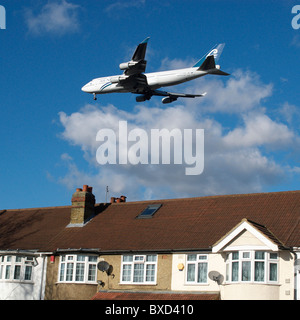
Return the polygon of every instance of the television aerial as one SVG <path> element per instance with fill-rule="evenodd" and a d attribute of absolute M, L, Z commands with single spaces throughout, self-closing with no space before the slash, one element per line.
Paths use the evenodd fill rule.
<path fill-rule="evenodd" d="M 223 274 L 222 276 L 219 272 L 215 271 L 210 271 L 208 275 L 210 279 L 218 283 L 219 286 L 223 281 L 224 279 Z"/>

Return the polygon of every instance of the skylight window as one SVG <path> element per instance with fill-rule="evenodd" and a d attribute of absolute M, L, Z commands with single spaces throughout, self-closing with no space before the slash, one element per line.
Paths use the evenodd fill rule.
<path fill-rule="evenodd" d="M 150 205 L 136 218 L 149 218 L 153 217 L 153 216 L 159 209 L 162 205 L 160 204 L 152 204 L 154 205 Z"/>

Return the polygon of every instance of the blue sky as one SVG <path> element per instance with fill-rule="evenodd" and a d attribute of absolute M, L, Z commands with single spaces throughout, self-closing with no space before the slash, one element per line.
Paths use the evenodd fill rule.
<path fill-rule="evenodd" d="M 0 4 L 6 8 L 6 30 L 0 30 L 0 105 L 1 109 L 0 142 L 1 153 L 0 170 L 0 208 L 4 209 L 64 205 L 68 205 L 73 191 L 84 184 L 93 186 L 97 201 L 105 201 L 105 187 L 109 186 L 110 196 L 127 195 L 129 200 L 170 198 L 222 194 L 299 190 L 300 166 L 299 122 L 300 118 L 299 79 L 300 29 L 294 30 L 291 25 L 293 7 L 298 1 L 281 0 L 245 1 L 212 0 L 208 1 L 190 0 L 185 1 L 129 0 L 115 1 L 41 0 L 1 0 Z M 205 170 L 200 176 L 185 176 L 182 166 L 100 166 L 96 161 L 96 133 L 112 121 L 114 126 L 121 120 L 129 121 L 132 127 L 150 129 L 154 124 L 160 128 L 205 129 Z M 223 70 L 232 73 L 230 77 L 207 76 L 173 88 L 177 92 L 209 92 L 205 98 L 186 101 L 182 99 L 171 105 L 163 106 L 158 96 L 148 102 L 137 105 L 134 94 L 114 94 L 100 96 L 97 102 L 80 90 L 83 85 L 95 77 L 120 74 L 119 64 L 129 60 L 137 44 L 147 37 L 151 37 L 148 46 L 147 57 L 147 72 L 182 67 L 191 66 L 217 43 L 226 43 L 220 62 Z"/>

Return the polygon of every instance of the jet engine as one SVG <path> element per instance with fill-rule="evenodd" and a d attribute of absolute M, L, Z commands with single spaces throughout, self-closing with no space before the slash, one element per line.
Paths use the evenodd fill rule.
<path fill-rule="evenodd" d="M 114 84 L 115 83 L 119 83 L 127 79 L 128 77 L 129 76 L 124 76 L 120 75 L 122 76 L 116 76 L 110 77 L 110 82 Z"/>
<path fill-rule="evenodd" d="M 162 99 L 162 103 L 164 104 L 168 104 L 171 103 L 178 100 L 176 99 L 178 98 L 174 97 L 168 96 L 170 97 L 166 97 Z"/>
<path fill-rule="evenodd" d="M 130 62 L 121 63 L 119 66 L 120 69 L 123 70 L 127 70 L 134 66 L 139 62 L 135 61 L 128 61 Z"/>
<path fill-rule="evenodd" d="M 136 102 L 142 102 L 146 101 L 146 99 L 145 95 L 140 95 L 142 96 L 137 96 L 136 98 Z"/>
<path fill-rule="evenodd" d="M 143 102 L 147 100 L 150 100 L 151 98 L 151 96 L 147 95 L 141 95 L 136 97 L 136 102 Z"/>

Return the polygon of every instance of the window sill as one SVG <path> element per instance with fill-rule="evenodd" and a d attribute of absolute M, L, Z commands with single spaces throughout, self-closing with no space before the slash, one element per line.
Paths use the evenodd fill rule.
<path fill-rule="evenodd" d="M 246 281 L 242 282 L 224 282 L 223 285 L 252 285 L 257 285 L 274 286 L 281 286 L 281 284 L 277 282 L 276 283 L 264 282 L 249 282 L 251 281 L 247 282 Z"/>
<path fill-rule="evenodd" d="M 184 286 L 209 286 L 209 283 L 185 283 Z"/>
<path fill-rule="evenodd" d="M 84 285 L 96 285 L 99 283 L 95 282 L 81 282 L 65 281 L 59 281 L 61 282 L 56 282 L 55 285 L 64 284 L 69 284 Z"/>
<path fill-rule="evenodd" d="M 138 286 L 155 286 L 158 284 L 156 283 L 130 283 L 132 282 L 128 283 L 130 282 L 126 283 L 128 282 L 124 283 L 126 282 L 123 282 L 119 283 L 119 285 L 123 285 Z"/>
<path fill-rule="evenodd" d="M 34 285 L 34 282 L 32 281 L 16 280 L 0 280 L 0 283 L 6 283 L 21 284 L 25 284 Z"/>

